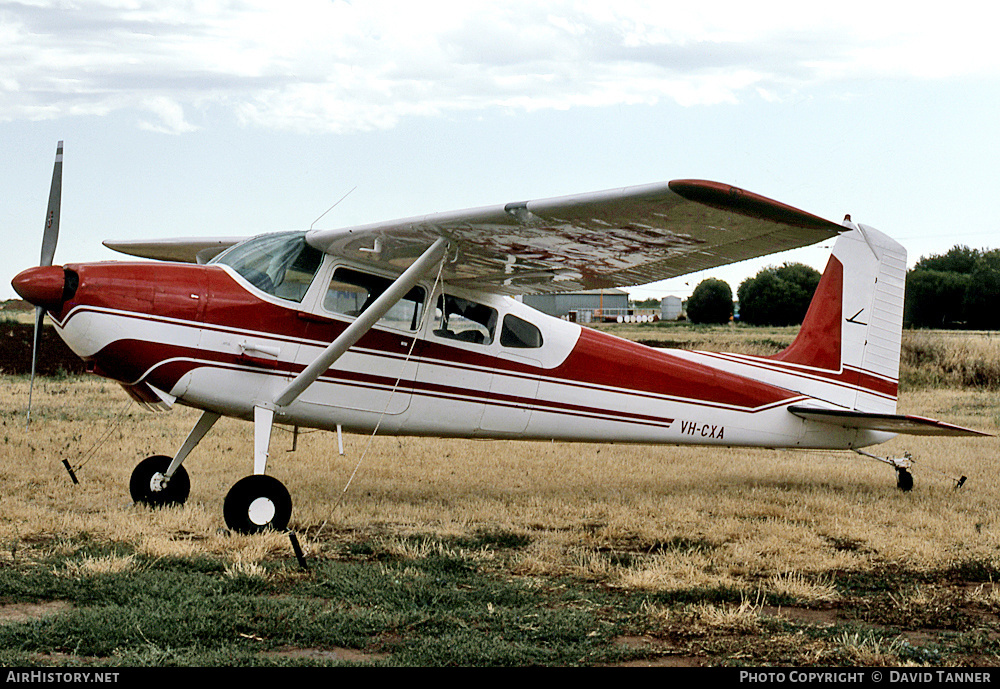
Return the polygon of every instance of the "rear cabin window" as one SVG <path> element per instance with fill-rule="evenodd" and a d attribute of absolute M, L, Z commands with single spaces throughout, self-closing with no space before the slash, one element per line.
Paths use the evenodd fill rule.
<path fill-rule="evenodd" d="M 336 269 L 324 297 L 323 306 L 329 312 L 354 317 L 358 316 L 372 304 L 392 283 L 391 279 L 341 267 Z M 401 329 L 416 330 L 420 322 L 426 291 L 421 287 L 417 286 L 412 289 L 379 320 L 379 325 L 387 325 Z"/>
<path fill-rule="evenodd" d="M 516 348 L 540 348 L 543 342 L 541 332 L 536 326 L 525 320 L 511 314 L 506 314 L 503 320 L 500 339 L 500 344 L 505 347 Z"/>
<path fill-rule="evenodd" d="M 494 338 L 498 317 L 496 309 L 468 300 L 450 295 L 444 295 L 438 298 L 436 309 L 436 327 L 433 332 L 438 337 L 476 344 L 491 344 Z"/>

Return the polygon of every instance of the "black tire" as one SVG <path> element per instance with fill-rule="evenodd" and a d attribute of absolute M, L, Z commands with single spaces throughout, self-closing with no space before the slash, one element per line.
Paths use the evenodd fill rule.
<path fill-rule="evenodd" d="M 914 483 L 913 477 L 907 469 L 897 469 L 897 486 L 901 491 L 906 492 L 912 490 Z"/>
<path fill-rule="evenodd" d="M 179 467 L 171 479 L 164 484 L 161 481 L 173 458 L 162 455 L 155 455 L 142 460 L 133 471 L 130 480 L 130 493 L 134 502 L 154 507 L 181 505 L 186 501 L 190 491 L 190 481 L 187 473 L 183 466 Z"/>
<path fill-rule="evenodd" d="M 268 529 L 281 531 L 286 529 L 292 512 L 292 503 L 289 493 L 282 483 L 273 477 L 265 475 L 252 475 L 243 478 L 231 488 L 224 501 L 224 516 L 227 526 L 237 533 L 246 534 L 260 533 Z"/>

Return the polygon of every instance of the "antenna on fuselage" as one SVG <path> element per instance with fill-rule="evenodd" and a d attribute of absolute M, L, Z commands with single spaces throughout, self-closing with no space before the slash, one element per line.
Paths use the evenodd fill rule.
<path fill-rule="evenodd" d="M 314 220 L 309 229 L 312 230 L 317 222 L 328 213 L 332 210 L 351 194 L 357 187 L 356 185 L 355 187 L 342 196 L 342 197 L 315 220 Z"/>

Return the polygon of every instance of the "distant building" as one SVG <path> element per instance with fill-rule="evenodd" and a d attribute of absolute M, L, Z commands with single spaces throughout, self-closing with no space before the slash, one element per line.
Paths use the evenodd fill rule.
<path fill-rule="evenodd" d="M 683 311 L 683 300 L 679 297 L 673 295 L 664 297 L 661 301 L 661 320 L 677 320 L 681 315 Z"/>
<path fill-rule="evenodd" d="M 544 313 L 559 317 L 568 317 L 571 312 L 593 314 L 602 310 L 610 310 L 614 313 L 626 313 L 629 308 L 629 296 L 627 292 L 617 289 L 604 289 L 570 293 L 523 295 L 523 303 Z M 588 321 L 591 319 L 587 318 L 582 320 Z"/>

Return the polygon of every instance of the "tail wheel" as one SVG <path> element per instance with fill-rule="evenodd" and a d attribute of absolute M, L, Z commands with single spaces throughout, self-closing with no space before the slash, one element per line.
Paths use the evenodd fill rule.
<path fill-rule="evenodd" d="M 903 468 L 899 468 L 897 471 L 897 487 L 902 491 L 907 492 L 913 489 L 914 482 L 912 474 L 907 470 Z"/>
<path fill-rule="evenodd" d="M 143 460 L 135 467 L 130 480 L 130 493 L 134 502 L 154 507 L 184 504 L 190 492 L 190 480 L 183 466 L 177 468 L 173 476 L 168 479 L 165 474 L 173 458 L 163 455 L 154 455 Z"/>
<path fill-rule="evenodd" d="M 251 475 L 240 480 L 231 488 L 224 501 L 224 516 L 227 526 L 234 531 L 244 534 L 259 533 L 267 529 L 284 530 L 287 526 L 292 512 L 292 503 L 289 493 L 282 483 L 273 477 L 265 475 Z"/>

